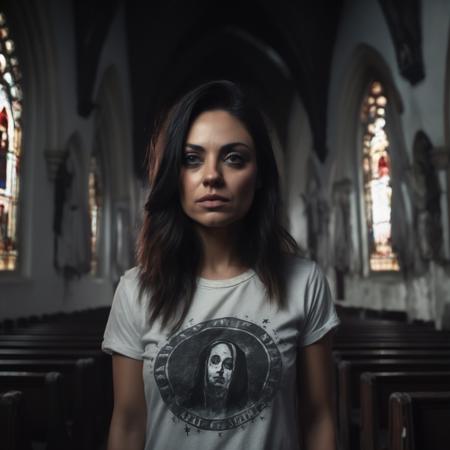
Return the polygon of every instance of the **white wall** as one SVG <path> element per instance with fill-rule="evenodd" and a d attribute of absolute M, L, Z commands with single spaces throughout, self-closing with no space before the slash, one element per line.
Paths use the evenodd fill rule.
<path fill-rule="evenodd" d="M 44 150 L 64 151 L 70 137 L 76 132 L 80 138 L 82 151 L 87 165 L 94 143 L 95 112 L 85 119 L 77 115 L 76 100 L 76 70 L 73 6 L 70 0 L 33 1 L 19 0 L 12 3 L 24 20 L 17 31 L 16 45 L 22 49 L 20 62 L 24 78 L 24 115 L 23 168 L 21 188 L 21 199 L 25 211 L 21 238 L 23 245 L 24 270 L 18 275 L 0 274 L 0 317 L 15 317 L 59 311 L 69 311 L 111 304 L 114 279 L 108 272 L 99 277 L 88 275 L 68 281 L 53 267 L 54 236 L 53 232 L 54 196 L 54 184 L 48 179 Z M 115 186 L 114 200 L 127 202 L 130 206 L 130 213 L 134 218 L 136 200 L 135 185 L 132 181 L 131 106 L 127 65 L 123 5 L 116 13 L 108 33 L 99 63 L 93 98 L 95 99 L 105 72 L 112 67 L 117 75 L 117 96 L 121 98 L 121 110 L 123 117 L 121 124 L 121 155 L 109 155 L 120 167 L 121 179 Z M 112 242 L 106 242 L 106 247 L 110 247 Z M 112 226 L 106 223 L 106 230 Z"/>

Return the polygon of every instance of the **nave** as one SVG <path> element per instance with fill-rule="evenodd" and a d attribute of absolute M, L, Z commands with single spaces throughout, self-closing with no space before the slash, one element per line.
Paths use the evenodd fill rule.
<path fill-rule="evenodd" d="M 386 319 L 381 316 L 364 318 L 359 311 L 339 308 L 342 324 L 334 336 L 333 347 L 333 374 L 339 446 L 339 450 L 405 450 L 447 450 L 450 437 L 450 331 L 436 331 L 431 325 L 423 323 L 408 324 L 402 320 Z M 79 312 L 5 321 L 1 323 L 0 346 L 0 449 L 5 450 L 100 450 L 105 448 L 107 431 L 112 409 L 112 384 L 110 356 L 100 351 L 102 335 L 110 308 L 98 308 Z"/>

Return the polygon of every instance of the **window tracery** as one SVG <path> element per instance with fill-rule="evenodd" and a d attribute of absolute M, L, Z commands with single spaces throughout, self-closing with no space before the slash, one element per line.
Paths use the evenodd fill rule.
<path fill-rule="evenodd" d="M 363 156 L 362 162 L 364 203 L 367 230 L 369 254 L 369 267 L 372 272 L 391 271 L 399 271 L 398 259 L 392 245 L 391 202 L 392 197 L 391 176 L 391 165 L 389 151 L 390 143 L 385 129 L 386 123 L 386 109 L 388 100 L 383 87 L 379 81 L 372 81 L 362 104 L 361 113 Z"/>
<path fill-rule="evenodd" d="M 21 74 L 19 68 L 19 63 L 15 51 L 15 44 L 11 38 L 5 15 L 0 11 L 0 271 L 13 271 L 18 269 L 18 223 L 19 185 L 22 145 L 22 127 L 21 123 L 22 103 L 22 91 L 20 85 Z"/>

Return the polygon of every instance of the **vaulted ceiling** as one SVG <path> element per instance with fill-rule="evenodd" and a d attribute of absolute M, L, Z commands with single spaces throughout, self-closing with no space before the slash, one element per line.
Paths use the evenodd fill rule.
<path fill-rule="evenodd" d="M 244 82 L 253 86 L 260 96 L 282 144 L 293 98 L 298 95 L 304 105 L 312 131 L 314 149 L 320 159 L 324 160 L 327 154 L 326 142 L 328 93 L 333 52 L 336 35 L 343 8 L 343 0 L 229 0 L 222 2 L 207 0 L 154 0 L 150 1 L 122 0 L 125 8 L 126 33 L 132 96 L 134 165 L 137 176 L 145 176 L 144 157 L 149 134 L 157 111 L 187 89 L 203 81 L 220 78 Z M 77 93 L 79 114 L 86 117 L 90 114 L 94 106 L 92 98 L 100 52 L 110 23 L 121 0 L 73 0 L 77 55 Z M 422 58 L 421 15 L 421 0 L 378 0 L 385 15 L 396 51 L 397 61 L 401 75 L 413 85 L 419 82 L 426 76 Z"/>
<path fill-rule="evenodd" d="M 225 78 L 254 84 L 267 106 L 267 110 L 282 139 L 293 97 L 297 92 L 305 106 L 313 132 L 314 147 L 320 158 L 324 158 L 327 152 L 325 141 L 327 97 L 332 53 L 341 7 L 341 0 L 330 2 L 326 0 L 305 1 L 279 0 L 229 0 L 225 2 L 213 2 L 205 0 L 173 0 L 142 6 L 141 2 L 128 2 L 126 10 L 130 65 L 134 100 L 134 132 L 136 148 L 145 149 L 146 134 L 157 109 L 183 91 L 202 81 L 215 78 Z M 142 154 L 136 153 L 136 168 L 142 167 Z"/>
<path fill-rule="evenodd" d="M 149 2 L 125 1 L 126 26 L 133 108 L 133 138 L 135 169 L 138 175 L 144 175 L 144 155 L 149 133 L 157 111 L 185 90 L 203 81 L 218 78 L 225 78 L 252 84 L 260 94 L 266 110 L 275 126 L 282 142 L 291 103 L 295 95 L 299 96 L 305 107 L 311 125 L 315 151 L 322 160 L 326 155 L 326 109 L 332 52 L 342 4 L 342 0 L 329 1 L 325 0 L 306 1 L 280 0 L 228 0 L 224 2 L 212 2 L 208 0 L 161 0 Z M 78 64 L 78 113 L 84 116 L 89 115 L 93 107 L 91 99 L 99 53 L 114 11 L 119 1 L 91 0 L 74 0 Z"/>

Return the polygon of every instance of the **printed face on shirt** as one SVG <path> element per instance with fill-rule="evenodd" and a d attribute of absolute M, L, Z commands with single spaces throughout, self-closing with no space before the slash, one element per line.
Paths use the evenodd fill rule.
<path fill-rule="evenodd" d="M 226 389 L 228 389 L 230 384 L 233 372 L 233 357 L 230 348 L 224 343 L 219 343 L 212 348 L 208 359 L 207 370 L 208 384 Z"/>
<path fill-rule="evenodd" d="M 206 227 L 224 227 L 237 222 L 246 215 L 252 204 L 256 187 L 257 173 L 256 157 L 253 140 L 246 128 L 239 120 L 224 110 L 205 111 L 199 115 L 190 128 L 186 141 L 180 178 L 180 198 L 182 207 L 185 213 L 199 225 Z"/>

